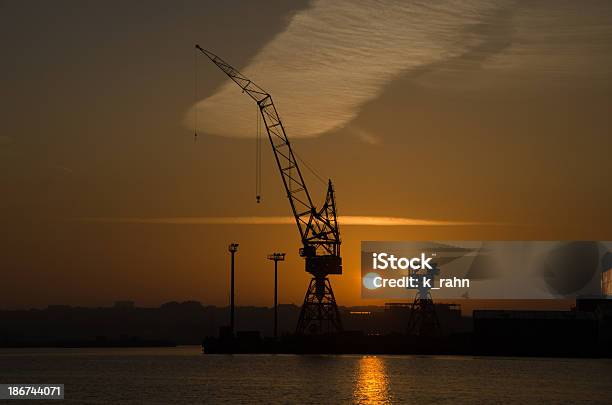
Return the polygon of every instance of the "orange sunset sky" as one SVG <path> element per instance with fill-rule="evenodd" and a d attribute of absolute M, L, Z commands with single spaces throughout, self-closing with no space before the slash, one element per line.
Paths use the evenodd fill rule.
<path fill-rule="evenodd" d="M 58 1 L 50 2 L 0 0 L 0 41 L 2 45 L 0 116 L 0 308 L 44 307 L 49 304 L 104 305 L 129 298 L 144 306 L 193 299 L 206 304 L 225 305 L 228 299 L 228 242 L 238 241 L 237 305 L 272 305 L 273 270 L 265 255 L 277 250 L 289 253 L 280 270 L 280 302 L 301 304 L 308 278 L 297 252 L 300 246 L 296 225 L 277 219 L 291 214 L 268 143 L 263 143 L 263 204 L 254 203 L 256 105 L 202 54 L 197 59 L 197 90 L 194 86 L 194 43 L 210 48 L 272 94 L 295 151 L 323 176 L 334 180 L 339 215 L 369 218 L 340 222 L 345 275 L 331 277 L 339 305 L 377 303 L 360 299 L 360 240 L 580 240 L 612 239 L 612 188 L 610 184 L 612 141 L 612 3 L 604 1 L 445 1 L 440 3 L 393 1 L 147 2 Z M 303 167 L 313 199 L 322 203 L 325 188 Z M 198 140 L 194 142 L 194 111 L 198 111 Z"/>

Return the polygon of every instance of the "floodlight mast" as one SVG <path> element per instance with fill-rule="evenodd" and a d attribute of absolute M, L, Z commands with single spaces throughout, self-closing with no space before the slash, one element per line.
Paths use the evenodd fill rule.
<path fill-rule="evenodd" d="M 282 180 L 300 235 L 302 246 L 299 252 L 305 259 L 305 270 L 313 276 L 307 291 L 296 330 L 296 334 L 314 334 L 335 333 L 343 331 L 339 313 L 328 276 L 332 274 L 342 274 L 342 263 L 340 253 L 341 242 L 337 220 L 334 191 L 331 180 L 328 181 L 327 194 L 321 209 L 317 209 L 313 203 L 291 145 L 270 94 L 260 87 L 218 56 L 196 44 L 195 47 L 205 55 L 216 65 L 252 99 L 256 102 L 259 108 Z"/>
<path fill-rule="evenodd" d="M 267 256 L 268 260 L 274 261 L 274 324 L 273 333 L 274 339 L 278 339 L 278 261 L 285 261 L 285 253 L 276 252 Z"/>
<path fill-rule="evenodd" d="M 230 273 L 230 328 L 232 336 L 234 335 L 235 331 L 235 288 L 234 290 L 235 282 L 235 255 L 238 250 L 239 243 L 232 242 L 228 246 L 228 250 L 231 254 Z"/>

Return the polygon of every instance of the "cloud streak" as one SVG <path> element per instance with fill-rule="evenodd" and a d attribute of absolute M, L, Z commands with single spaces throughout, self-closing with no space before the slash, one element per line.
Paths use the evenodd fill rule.
<path fill-rule="evenodd" d="M 310 7 L 295 14 L 286 29 L 261 49 L 246 67 L 239 67 L 242 72 L 272 94 L 291 138 L 314 137 L 343 127 L 356 117 L 363 105 L 378 96 L 387 84 L 402 73 L 457 57 L 487 41 L 485 33 L 467 29 L 488 19 L 499 6 L 498 2 L 475 0 L 433 2 L 423 1 L 419 2 L 362 0 L 337 0 L 333 1 L 314 1 Z M 249 98 L 241 95 L 238 87 L 228 80 L 216 93 L 199 102 L 189 110 L 185 121 L 187 126 L 193 126 L 193 113 L 198 110 L 199 132 L 215 135 L 235 137 L 253 137 L 255 133 L 255 108 Z M 223 49 L 214 49 L 219 55 L 223 57 Z"/>
<path fill-rule="evenodd" d="M 152 218 L 137 217 L 125 218 L 110 218 L 100 217 L 78 218 L 74 220 L 81 222 L 137 224 L 163 224 L 186 225 L 291 225 L 295 224 L 295 220 L 291 217 L 279 216 L 240 216 L 236 217 L 174 217 Z M 341 216 L 337 219 L 341 226 L 458 226 L 481 225 L 496 225 L 492 223 L 457 221 L 436 220 L 401 217 L 367 216 Z"/>

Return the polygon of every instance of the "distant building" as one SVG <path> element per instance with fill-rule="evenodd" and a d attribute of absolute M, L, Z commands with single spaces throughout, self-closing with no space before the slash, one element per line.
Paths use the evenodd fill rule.
<path fill-rule="evenodd" d="M 471 320 L 461 316 L 461 306 L 457 304 L 439 303 L 434 303 L 435 313 L 441 328 L 443 334 L 450 334 L 464 332 L 468 331 L 471 327 Z M 413 303 L 401 302 L 391 302 L 385 303 L 384 310 L 386 317 L 385 323 L 390 325 L 394 324 L 397 325 L 395 332 L 405 333 L 408 326 L 408 322 L 412 309 Z"/>
<path fill-rule="evenodd" d="M 481 310 L 473 310 L 475 352 L 485 354 L 512 355 L 588 355 L 593 354 L 596 347 L 597 340 L 598 320 L 595 313 L 580 310 L 570 311 Z"/>
<path fill-rule="evenodd" d="M 119 309 L 131 309 L 135 308 L 135 301 L 125 300 L 123 301 L 115 301 L 113 307 Z"/>
<path fill-rule="evenodd" d="M 71 307 L 70 305 L 60 304 L 51 304 L 53 305 L 48 305 L 47 309 L 50 311 L 63 311 L 71 309 Z"/>

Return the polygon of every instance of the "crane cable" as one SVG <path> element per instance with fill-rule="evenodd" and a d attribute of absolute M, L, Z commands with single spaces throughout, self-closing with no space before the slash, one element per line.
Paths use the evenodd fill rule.
<path fill-rule="evenodd" d="M 197 48 L 194 48 L 194 141 L 196 143 L 198 134 L 197 135 L 198 113 L 198 83 L 197 78 L 198 70 L 198 66 L 197 62 L 198 58 L 198 53 Z"/>
<path fill-rule="evenodd" d="M 294 151 L 293 152 L 294 156 L 302 163 L 303 163 L 306 168 L 314 175 L 316 179 L 322 183 L 324 185 L 328 184 L 327 183 L 323 177 L 306 161 Z"/>
<path fill-rule="evenodd" d="M 256 139 L 256 154 L 255 165 L 256 163 L 255 174 L 256 178 L 255 180 L 256 202 L 259 203 L 261 202 L 262 176 L 261 142 L 261 119 L 260 115 L 259 106 L 257 108 L 257 116 Z"/>

